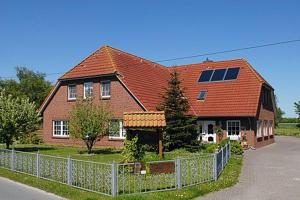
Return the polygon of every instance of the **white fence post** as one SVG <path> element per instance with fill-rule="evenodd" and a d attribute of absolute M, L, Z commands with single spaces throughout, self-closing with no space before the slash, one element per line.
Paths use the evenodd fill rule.
<path fill-rule="evenodd" d="M 40 157 L 39 150 L 36 155 L 36 176 L 39 177 L 40 177 Z"/>
<path fill-rule="evenodd" d="M 68 185 L 72 185 L 72 160 L 70 156 L 69 155 L 67 162 L 67 181 Z"/>
<path fill-rule="evenodd" d="M 176 170 L 176 174 L 177 188 L 180 189 L 182 188 L 181 171 L 181 161 L 179 157 L 177 157 L 175 161 Z"/>
<path fill-rule="evenodd" d="M 113 162 L 111 166 L 112 166 L 111 179 L 111 192 L 113 197 L 117 196 L 118 185 L 117 182 L 118 181 L 117 178 L 117 163 Z"/>
<path fill-rule="evenodd" d="M 15 171 L 15 151 L 13 148 L 11 151 L 11 170 L 14 171 Z"/>

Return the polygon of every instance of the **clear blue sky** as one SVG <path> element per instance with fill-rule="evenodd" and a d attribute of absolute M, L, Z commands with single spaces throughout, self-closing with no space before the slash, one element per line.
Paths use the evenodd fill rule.
<path fill-rule="evenodd" d="M 231 1 L 191 1 L 187 0 L 183 1 L 113 1 L 71 0 L 27 1 L 0 0 L 0 77 L 7 77 L 15 76 L 15 66 L 23 66 L 46 73 L 65 72 L 102 45 L 106 44 L 152 60 L 159 60 L 216 51 L 300 38 L 300 1 Z M 296 43 L 218 55 L 208 57 L 213 60 L 220 60 L 236 58 L 245 58 L 273 85 L 280 105 L 288 117 L 295 117 L 293 102 L 300 100 L 300 42 Z M 163 63 L 167 65 L 201 62 L 206 58 L 204 57 Z M 55 82 L 59 75 L 48 75 L 47 80 Z"/>

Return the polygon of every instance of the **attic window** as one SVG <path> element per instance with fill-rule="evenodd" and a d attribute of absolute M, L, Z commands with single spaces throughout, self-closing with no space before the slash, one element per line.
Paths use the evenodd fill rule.
<path fill-rule="evenodd" d="M 200 100 L 205 100 L 205 99 L 207 95 L 207 90 L 203 90 L 199 92 L 201 93 L 199 94 L 197 99 Z"/>

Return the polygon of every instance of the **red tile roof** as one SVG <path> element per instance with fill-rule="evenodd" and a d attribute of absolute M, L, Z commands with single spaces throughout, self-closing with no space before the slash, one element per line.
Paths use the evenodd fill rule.
<path fill-rule="evenodd" d="M 190 114 L 201 116 L 255 116 L 257 113 L 260 94 L 262 83 L 271 87 L 263 78 L 261 75 L 256 72 L 246 60 L 240 59 L 216 62 L 205 62 L 197 64 L 193 64 L 174 67 L 166 67 L 148 60 L 108 46 L 104 46 L 95 52 L 62 76 L 59 80 L 97 76 L 111 74 L 115 74 L 118 78 L 144 108 L 145 110 L 152 111 L 156 110 L 156 106 L 160 103 L 162 95 L 169 79 L 171 70 L 178 70 L 187 96 L 191 104 Z M 240 67 L 240 72 L 236 80 L 219 82 L 198 83 L 198 78 L 203 70 L 210 69 L 228 68 L 230 67 Z M 201 90 L 207 90 L 207 95 L 204 101 L 196 100 Z"/>
<path fill-rule="evenodd" d="M 166 122 L 165 118 L 164 111 L 151 111 L 149 112 L 124 112 L 123 123 L 124 121 L 124 127 L 127 128 L 156 128 L 161 127 L 161 128 L 166 126 Z"/>
<path fill-rule="evenodd" d="M 206 116 L 255 116 L 257 112 L 262 84 L 267 84 L 265 80 L 243 59 L 239 59 L 235 60 L 232 60 L 216 62 L 206 62 L 202 63 L 176 67 L 182 80 L 186 95 L 188 97 L 191 106 L 190 113 L 193 114 L 205 117 Z M 207 69 L 212 69 L 229 68 L 232 67 L 240 67 L 240 71 L 237 80 L 214 82 L 207 82 L 197 83 L 201 72 Z M 197 100 L 197 97 L 202 89 L 207 91 L 207 95 L 204 101 Z"/>

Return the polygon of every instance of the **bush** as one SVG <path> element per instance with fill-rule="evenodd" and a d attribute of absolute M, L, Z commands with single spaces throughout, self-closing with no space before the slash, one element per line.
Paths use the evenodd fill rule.
<path fill-rule="evenodd" d="M 19 143 L 22 144 L 39 144 L 43 143 L 41 136 L 36 132 L 32 132 L 32 133 L 27 134 L 19 138 Z"/>
<path fill-rule="evenodd" d="M 230 146 L 231 144 L 231 154 L 238 155 L 243 155 L 244 151 L 240 143 L 241 142 L 235 141 L 231 141 Z"/>
<path fill-rule="evenodd" d="M 206 153 L 215 153 L 218 148 L 218 145 L 216 144 L 203 144 L 202 147 L 203 152 Z"/>
<path fill-rule="evenodd" d="M 227 138 L 223 140 L 219 143 L 219 145 L 218 149 L 220 150 L 222 148 L 229 142 L 229 138 Z"/>
<path fill-rule="evenodd" d="M 122 153 L 122 154 L 125 158 L 125 162 L 138 162 L 142 161 L 145 154 L 145 152 L 143 146 L 138 140 L 138 135 L 137 135 L 130 140 L 126 139 L 125 142 L 125 147 Z"/>

